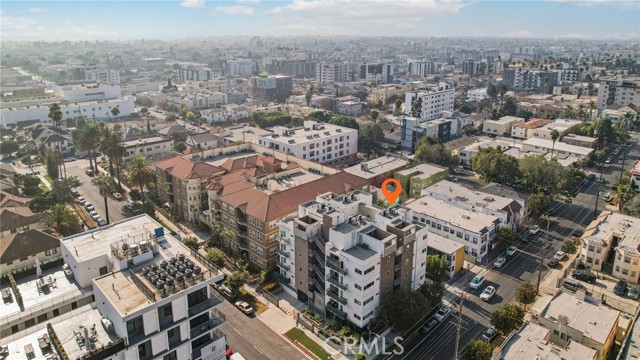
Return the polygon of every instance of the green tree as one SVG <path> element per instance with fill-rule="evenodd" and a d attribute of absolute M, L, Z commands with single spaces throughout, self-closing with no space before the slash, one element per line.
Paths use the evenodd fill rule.
<path fill-rule="evenodd" d="M 73 133 L 76 145 L 80 150 L 88 152 L 88 158 L 91 169 L 97 171 L 97 159 L 96 150 L 101 142 L 102 130 L 96 121 L 89 122 L 82 128 Z"/>
<path fill-rule="evenodd" d="M 75 175 L 71 177 L 58 179 L 53 181 L 51 189 L 51 193 L 54 198 L 56 203 L 69 204 L 74 202 L 75 198 L 72 192 L 73 189 L 78 187 L 82 185 L 82 184 Z"/>
<path fill-rule="evenodd" d="M 459 357 L 460 360 L 487 360 L 491 358 L 492 348 L 490 344 L 480 339 L 474 339 L 465 345 L 465 347 L 463 348 Z"/>
<path fill-rule="evenodd" d="M 493 105 L 496 99 L 497 99 L 498 91 L 497 87 L 493 84 L 490 84 L 487 88 L 487 95 L 489 98 L 493 108 Z"/>
<path fill-rule="evenodd" d="M 352 95 L 358 98 L 363 102 L 367 100 L 368 94 L 369 96 L 367 89 L 363 88 L 358 88 Z"/>
<path fill-rule="evenodd" d="M 18 151 L 20 146 L 18 142 L 14 140 L 2 140 L 0 143 L 0 153 L 3 155 L 7 155 L 12 153 Z"/>
<path fill-rule="evenodd" d="M 69 236 L 78 233 L 80 230 L 80 220 L 74 211 L 68 206 L 64 204 L 54 204 L 46 213 L 44 220 L 44 223 L 49 227 L 63 236 Z"/>
<path fill-rule="evenodd" d="M 458 164 L 458 160 L 457 156 L 453 156 L 449 150 L 438 140 L 431 137 L 424 137 L 417 141 L 415 149 L 414 158 L 417 162 L 426 163 L 432 163 L 446 167 L 454 166 Z"/>
<path fill-rule="evenodd" d="M 394 104 L 394 114 L 396 114 L 396 115 L 400 113 L 401 109 L 403 103 L 401 99 L 397 99 Z"/>
<path fill-rule="evenodd" d="M 446 275 L 447 269 L 446 261 L 444 256 L 432 255 L 428 255 L 426 258 L 426 276 L 430 279 L 435 282 L 443 282 Z"/>
<path fill-rule="evenodd" d="M 574 254 L 577 250 L 577 248 L 574 240 L 572 239 L 565 239 L 565 240 L 562 245 L 561 248 L 562 251 L 569 254 Z"/>
<path fill-rule="evenodd" d="M 186 144 L 183 142 L 178 142 L 174 147 L 175 150 L 181 153 L 185 151 L 187 148 Z"/>
<path fill-rule="evenodd" d="M 526 311 L 526 306 L 535 302 L 538 292 L 534 285 L 528 281 L 522 283 L 516 288 L 515 295 L 516 300 L 522 304 L 523 304 L 523 310 Z"/>
<path fill-rule="evenodd" d="M 147 159 L 140 155 L 136 155 L 131 159 L 127 165 L 127 176 L 129 180 L 134 186 L 138 186 L 140 190 L 141 194 L 144 194 L 144 187 L 147 186 L 154 181 L 155 177 L 155 173 L 151 169 Z"/>
<path fill-rule="evenodd" d="M 307 106 L 311 106 L 310 105 L 314 92 L 314 84 L 311 84 L 307 90 L 305 94 L 305 101 Z"/>
<path fill-rule="evenodd" d="M 503 102 L 507 92 L 508 92 L 508 88 L 506 84 L 502 83 L 501 82 L 498 86 L 498 91 L 500 98 L 500 108 L 502 111 L 503 107 Z"/>
<path fill-rule="evenodd" d="M 534 218 L 539 217 L 547 213 L 550 207 L 551 201 L 550 197 L 542 192 L 535 192 L 529 196 L 528 200 L 528 204 L 530 215 Z"/>
<path fill-rule="evenodd" d="M 245 273 L 238 270 L 236 270 L 229 274 L 227 275 L 224 281 L 225 285 L 232 289 L 232 290 L 237 292 L 240 287 L 244 285 L 247 279 L 247 277 Z"/>
<path fill-rule="evenodd" d="M 377 124 L 371 124 L 363 127 L 358 133 L 358 149 L 362 152 L 370 155 L 375 154 L 380 154 L 382 151 L 382 147 L 381 142 L 384 138 L 384 133 L 381 127 Z"/>
<path fill-rule="evenodd" d="M 333 125 L 343 126 L 346 127 L 358 130 L 359 129 L 359 125 L 356 120 L 352 117 L 345 116 L 341 115 L 337 116 L 335 116 L 331 118 L 328 122 Z"/>
<path fill-rule="evenodd" d="M 542 191 L 550 195 L 554 195 L 559 192 L 564 172 L 563 167 L 555 160 L 549 160 L 539 155 L 522 157 L 518 162 L 518 167 L 520 175 L 520 182 L 527 188 L 535 192 Z"/>
<path fill-rule="evenodd" d="M 59 171 L 58 162 L 57 158 L 59 158 L 59 153 L 54 151 L 47 151 L 45 154 L 45 166 L 47 174 L 50 178 L 55 180 L 60 176 Z"/>
<path fill-rule="evenodd" d="M 332 118 L 331 114 L 327 113 L 323 111 L 314 111 L 307 115 L 306 120 L 311 120 L 321 122 L 327 122 Z"/>
<path fill-rule="evenodd" d="M 114 175 L 113 168 L 115 165 L 115 178 L 117 179 L 118 185 L 121 183 L 120 172 L 121 161 L 126 153 L 126 151 L 122 143 L 122 135 L 118 124 L 112 128 L 105 127 L 102 133 L 102 138 L 99 147 L 100 151 L 109 158 L 110 168 L 110 172 L 112 176 Z"/>
<path fill-rule="evenodd" d="M 622 212 L 626 204 L 632 199 L 633 199 L 636 194 L 633 188 L 633 184 L 630 173 L 626 172 L 622 177 L 618 185 L 616 192 L 619 211 Z"/>
<path fill-rule="evenodd" d="M 224 254 L 221 250 L 214 248 L 212 248 L 208 250 L 206 255 L 206 259 L 210 261 L 215 265 L 220 268 L 224 266 L 225 255 Z"/>
<path fill-rule="evenodd" d="M 367 360 L 367 358 L 366 354 L 362 353 L 357 353 L 355 356 L 355 360 Z"/>
<path fill-rule="evenodd" d="M 105 215 L 105 219 L 108 225 L 110 221 L 109 218 L 108 206 L 107 199 L 111 192 L 115 187 L 114 178 L 107 174 L 101 173 L 92 180 L 93 185 L 97 187 L 101 196 L 103 197 L 105 210 L 106 214 Z"/>
<path fill-rule="evenodd" d="M 216 222 L 213 224 L 212 231 L 212 239 L 214 244 L 220 244 L 222 239 L 229 239 L 233 237 L 234 236 L 234 232 L 230 230 L 230 229 L 226 227 L 220 222 Z"/>
<path fill-rule="evenodd" d="M 516 98 L 512 96 L 508 96 L 506 99 L 502 112 L 505 116 L 515 116 L 517 112 L 517 102 Z"/>
<path fill-rule="evenodd" d="M 149 112 L 149 111 L 147 107 L 144 107 L 140 109 L 140 113 L 143 115 L 147 115 Z"/>
<path fill-rule="evenodd" d="M 48 116 L 52 121 L 55 129 L 59 132 L 60 130 L 60 124 L 63 115 L 59 103 L 54 103 L 49 106 L 49 111 Z M 57 155 L 50 160 L 55 162 L 55 166 L 58 167 L 58 175 L 54 179 L 63 174 L 63 166 L 61 148 L 59 140 L 54 143 L 55 148 L 53 152 Z"/>
<path fill-rule="evenodd" d="M 111 109 L 111 114 L 113 115 L 114 119 L 118 119 L 117 118 L 120 113 L 120 111 L 119 107 L 116 106 Z"/>
<path fill-rule="evenodd" d="M 518 239 L 518 234 L 512 228 L 504 226 L 499 226 L 496 236 L 496 241 L 498 245 L 504 248 L 508 248 L 510 246 L 515 245 Z"/>
<path fill-rule="evenodd" d="M 552 140 L 551 159 L 553 159 L 553 154 L 556 140 L 559 138 L 560 134 L 558 130 L 557 129 L 553 129 L 550 134 Z"/>
<path fill-rule="evenodd" d="M 184 245 L 195 250 L 198 250 L 200 247 L 200 245 L 197 238 L 194 236 L 187 236 L 189 237 L 185 237 L 183 240 Z"/>
<path fill-rule="evenodd" d="M 585 178 L 586 174 L 583 170 L 575 167 L 566 167 L 563 172 L 559 187 L 561 193 L 567 196 L 572 196 L 577 190 L 580 185 L 581 181 Z"/>
<path fill-rule="evenodd" d="M 148 199 L 146 199 L 142 204 L 141 208 L 140 209 L 142 213 L 146 214 L 150 217 L 154 219 L 156 219 L 155 207 L 152 201 Z"/>
<path fill-rule="evenodd" d="M 517 329 L 521 327 L 524 322 L 524 314 L 525 314 L 523 309 L 513 304 L 504 304 L 496 309 L 492 314 L 491 320 L 491 324 L 503 335 L 507 335 L 512 331 Z"/>
<path fill-rule="evenodd" d="M 426 298 L 419 292 L 415 292 L 403 289 L 394 292 L 388 302 L 381 306 L 379 314 L 385 323 L 391 326 L 396 332 L 401 333 L 413 326 L 420 319 L 429 311 L 429 304 Z"/>
<path fill-rule="evenodd" d="M 177 118 L 177 116 L 173 114 L 170 114 L 166 116 L 165 119 L 166 122 L 171 122 L 176 120 Z"/>
<path fill-rule="evenodd" d="M 494 148 L 482 148 L 472 160 L 472 166 L 474 171 L 480 175 L 482 179 L 489 182 L 508 183 L 513 183 L 519 176 L 519 171 L 518 160 L 512 156 L 502 153 L 502 149 L 498 147 Z"/>
<path fill-rule="evenodd" d="M 376 122 L 379 116 L 379 112 L 378 111 L 374 109 L 375 110 L 371 110 L 370 115 L 371 119 L 375 122 Z"/>

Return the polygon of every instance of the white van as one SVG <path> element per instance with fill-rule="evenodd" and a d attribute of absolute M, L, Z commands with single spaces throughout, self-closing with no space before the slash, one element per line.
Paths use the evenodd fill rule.
<path fill-rule="evenodd" d="M 479 274 L 477 274 L 471 281 L 469 285 L 471 289 L 477 289 L 484 283 L 485 279 L 483 275 Z"/>

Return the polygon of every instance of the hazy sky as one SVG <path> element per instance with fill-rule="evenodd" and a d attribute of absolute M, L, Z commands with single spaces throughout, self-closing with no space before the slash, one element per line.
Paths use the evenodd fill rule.
<path fill-rule="evenodd" d="M 640 35 L 640 0 L 618 1 L 596 0 L 539 0 L 533 1 L 511 0 L 490 1 L 484 0 L 467 1 L 455 0 L 254 0 L 216 1 L 211 0 L 141 1 L 11 1 L 3 0 L 0 4 L 0 39 L 6 40 L 86 40 L 150 38 L 175 38 L 193 36 L 238 35 L 392 35 L 429 36 L 480 36 L 548 38 L 559 37 L 606 39 L 638 39 Z"/>

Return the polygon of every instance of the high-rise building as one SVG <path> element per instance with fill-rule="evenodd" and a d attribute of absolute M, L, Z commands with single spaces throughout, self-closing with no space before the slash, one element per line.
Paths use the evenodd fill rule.
<path fill-rule="evenodd" d="M 361 64 L 360 67 L 360 79 L 370 82 L 383 83 L 388 83 L 393 82 L 394 70 L 394 66 L 390 64 Z"/>
<path fill-rule="evenodd" d="M 276 100 L 284 103 L 291 94 L 292 88 L 292 79 L 290 76 L 280 75 L 268 75 L 265 71 L 258 76 L 251 78 L 251 82 L 252 96 L 256 98 L 266 99 L 271 101 Z"/>
<path fill-rule="evenodd" d="M 183 68 L 179 69 L 178 74 L 178 78 L 180 82 L 189 81 L 205 81 L 215 79 L 223 75 L 219 69 L 212 69 L 208 67 L 204 66 L 198 67 L 191 67 Z"/>
<path fill-rule="evenodd" d="M 408 71 L 410 75 L 416 75 L 422 77 L 426 77 L 431 74 L 434 74 L 438 72 L 436 66 L 436 64 L 432 61 L 418 61 L 414 62 L 409 63 Z"/>
<path fill-rule="evenodd" d="M 316 80 L 318 84 L 331 84 L 337 82 L 342 82 L 347 81 L 347 73 L 348 67 L 346 63 L 340 62 L 320 62 L 316 64 L 315 71 Z"/>
<path fill-rule="evenodd" d="M 249 77 L 253 75 L 256 71 L 257 67 L 254 61 L 250 59 L 244 59 L 241 58 L 237 59 L 230 59 L 226 61 L 226 75 L 234 76 Z"/>
<path fill-rule="evenodd" d="M 358 329 L 364 329 L 375 316 L 378 308 L 398 290 L 416 291 L 425 281 L 427 242 L 427 227 L 413 222 L 413 212 L 404 206 L 396 205 L 386 209 L 373 205 L 373 195 L 356 189 L 341 195 L 330 192 L 319 195 L 313 200 L 303 203 L 299 206 L 297 214 L 280 222 L 277 277 L 284 286 L 285 290 L 327 317 L 347 321 Z"/>
<path fill-rule="evenodd" d="M 611 79 L 602 79 L 598 88 L 597 106 L 599 110 L 604 110 L 610 105 L 627 105 L 631 104 L 636 105 L 640 102 L 640 78 L 626 79 L 614 78 L 616 79 L 609 78 Z"/>
<path fill-rule="evenodd" d="M 443 116 L 445 112 L 453 112 L 454 102 L 454 95 L 455 89 L 453 85 L 445 82 L 441 82 L 436 85 L 429 85 L 427 89 L 414 92 L 407 92 L 405 96 L 405 114 L 417 117 L 424 121 L 438 118 Z M 417 100 L 420 105 L 416 107 L 413 106 L 413 100 Z"/>

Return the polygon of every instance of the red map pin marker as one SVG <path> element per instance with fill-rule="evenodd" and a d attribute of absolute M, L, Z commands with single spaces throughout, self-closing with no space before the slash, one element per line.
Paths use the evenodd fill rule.
<path fill-rule="evenodd" d="M 397 179 L 390 178 L 383 181 L 381 189 L 385 197 L 390 205 L 395 203 L 402 191 L 401 183 Z M 388 186 L 393 185 L 396 189 L 393 191 L 389 191 Z"/>

